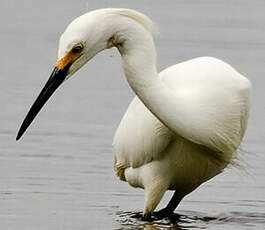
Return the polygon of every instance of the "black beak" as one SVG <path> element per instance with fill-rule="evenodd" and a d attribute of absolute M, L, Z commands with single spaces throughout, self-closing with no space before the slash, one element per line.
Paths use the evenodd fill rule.
<path fill-rule="evenodd" d="M 21 126 L 17 135 L 16 140 L 19 140 L 36 116 L 46 102 L 51 96 L 55 91 L 62 83 L 65 79 L 67 75 L 67 73 L 71 65 L 71 62 L 62 69 L 59 69 L 55 67 L 50 77 L 42 90 L 27 114 Z"/>

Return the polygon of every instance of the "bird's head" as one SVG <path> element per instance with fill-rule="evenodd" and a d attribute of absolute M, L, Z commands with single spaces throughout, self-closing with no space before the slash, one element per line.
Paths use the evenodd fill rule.
<path fill-rule="evenodd" d="M 110 40 L 113 32 L 106 25 L 106 18 L 109 18 L 109 14 L 103 14 L 102 10 L 96 10 L 83 15 L 77 18 L 69 24 L 64 32 L 61 36 L 59 42 L 58 55 L 55 69 L 56 68 L 60 71 L 67 69 L 65 79 L 67 79 L 71 76 L 98 53 L 103 50 L 110 47 Z"/>
<path fill-rule="evenodd" d="M 77 18 L 69 24 L 64 32 L 61 36 L 59 43 L 58 55 L 55 67 L 50 77 L 34 103 L 30 109 L 21 126 L 16 139 L 18 140 L 23 134 L 41 109 L 46 102 L 59 86 L 99 52 L 105 49 L 115 46 L 119 49 L 123 49 L 121 44 L 124 42 L 123 32 L 138 24 L 139 27 L 149 30 L 152 26 L 151 20 L 142 14 L 132 10 L 124 9 L 100 9 L 85 14 Z M 118 31 L 122 31 L 119 34 Z"/>

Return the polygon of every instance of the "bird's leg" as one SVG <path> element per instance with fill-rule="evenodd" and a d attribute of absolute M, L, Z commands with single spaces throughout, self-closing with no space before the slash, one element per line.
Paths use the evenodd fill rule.
<path fill-rule="evenodd" d="M 154 216 L 159 219 L 163 219 L 162 218 L 171 216 L 178 205 L 183 198 L 184 196 L 179 194 L 176 190 L 174 193 L 174 194 L 166 207 L 156 212 L 154 212 Z"/>
<path fill-rule="evenodd" d="M 164 185 L 163 181 L 159 180 L 154 180 L 156 181 L 152 181 L 152 184 L 146 187 L 145 190 L 145 199 L 143 216 L 142 220 L 148 221 L 152 221 L 151 215 L 157 206 L 165 192 L 167 188 L 168 187 Z"/>

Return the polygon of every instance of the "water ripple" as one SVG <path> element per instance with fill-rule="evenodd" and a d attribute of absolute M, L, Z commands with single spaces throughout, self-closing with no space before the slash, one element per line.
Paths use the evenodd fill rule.
<path fill-rule="evenodd" d="M 228 225 L 235 226 L 243 228 L 249 226 L 265 226 L 265 213 L 238 212 L 221 213 L 217 215 L 207 215 L 206 213 L 187 211 L 182 211 L 177 214 L 172 215 L 170 218 L 166 218 L 161 220 L 155 220 L 155 219 L 151 222 L 146 222 L 141 220 L 142 212 L 131 212 L 117 211 L 116 214 L 116 221 L 123 227 L 120 229 L 171 229 L 169 230 L 178 229 L 178 230 L 185 229 L 204 229 L 220 225 L 224 227 Z"/>

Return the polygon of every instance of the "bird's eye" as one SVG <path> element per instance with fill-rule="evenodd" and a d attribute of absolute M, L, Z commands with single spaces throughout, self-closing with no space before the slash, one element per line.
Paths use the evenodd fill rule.
<path fill-rule="evenodd" d="M 71 51 L 72 51 L 72 53 L 76 54 L 81 53 L 82 49 L 83 51 L 83 47 L 80 43 L 80 45 L 76 45 L 78 46 L 73 47 Z"/>

